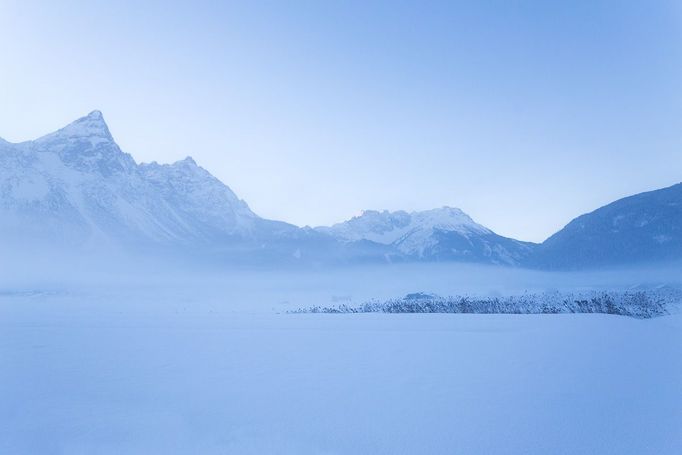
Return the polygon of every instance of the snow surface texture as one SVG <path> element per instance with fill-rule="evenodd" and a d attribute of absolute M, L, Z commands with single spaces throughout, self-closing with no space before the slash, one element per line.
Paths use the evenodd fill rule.
<path fill-rule="evenodd" d="M 598 314 L 506 315 L 441 314 L 286 314 L 297 308 L 319 304 L 352 303 L 418 293 L 497 295 L 554 288 L 561 292 L 583 289 L 633 289 L 638 280 L 663 279 L 679 284 L 680 270 L 621 271 L 616 273 L 560 274 L 496 267 L 447 263 L 360 267 L 310 272 L 260 272 L 228 270 L 194 273 L 137 269 L 97 276 L 66 270 L 62 276 L 0 270 L 0 454 L 189 454 L 358 454 L 629 454 L 676 455 L 682 452 L 682 320 L 679 314 L 643 319 Z M 638 289 L 661 289 L 660 285 L 641 285 Z"/>
<path fill-rule="evenodd" d="M 176 284 L 76 289 L 51 293 L 7 293 L 0 296 L 0 453 L 13 454 L 264 454 L 553 454 L 676 455 L 682 452 L 682 319 L 676 315 L 644 320 L 608 315 L 301 314 L 276 314 L 260 298 L 242 301 L 230 285 L 209 294 L 206 287 L 177 280 Z M 282 299 L 292 297 L 290 276 L 277 285 L 265 280 Z"/>

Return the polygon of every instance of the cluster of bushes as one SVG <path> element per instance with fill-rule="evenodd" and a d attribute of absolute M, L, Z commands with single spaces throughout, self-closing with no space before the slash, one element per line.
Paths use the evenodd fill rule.
<path fill-rule="evenodd" d="M 680 302 L 678 296 L 654 290 L 647 291 L 612 291 L 581 293 L 530 293 L 501 297 L 482 297 L 460 296 L 441 297 L 427 294 L 411 294 L 403 298 L 383 301 L 369 301 L 357 306 L 345 304 L 329 307 L 316 306 L 298 309 L 293 313 L 464 313 L 487 314 L 547 314 L 570 313 L 596 313 L 622 315 L 638 318 L 648 318 L 668 314 L 671 306 Z"/>

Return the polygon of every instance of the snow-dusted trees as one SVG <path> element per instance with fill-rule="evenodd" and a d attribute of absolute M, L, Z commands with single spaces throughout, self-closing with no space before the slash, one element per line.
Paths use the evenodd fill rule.
<path fill-rule="evenodd" d="M 629 316 L 639 318 L 649 318 L 669 313 L 671 308 L 682 300 L 679 293 L 662 292 L 655 290 L 647 291 L 608 291 L 580 293 L 528 293 L 503 297 L 488 297 L 458 296 L 442 297 L 422 293 L 408 294 L 405 298 L 366 302 L 358 306 L 342 305 L 330 307 L 314 307 L 298 309 L 294 312 L 313 313 L 366 313 L 373 312 L 396 313 L 465 313 L 488 314 L 546 314 L 569 313 L 597 313 Z"/>

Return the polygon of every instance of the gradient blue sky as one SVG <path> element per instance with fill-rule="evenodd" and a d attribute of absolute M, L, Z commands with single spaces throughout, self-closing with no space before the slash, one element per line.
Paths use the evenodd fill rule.
<path fill-rule="evenodd" d="M 102 111 L 119 145 L 139 161 L 171 162 L 189 155 L 235 190 L 260 215 L 304 225 L 338 223 L 364 209 L 424 209 L 446 205 L 459 207 L 500 234 L 539 242 L 578 215 L 622 196 L 682 181 L 682 3 L 674 1 L 553 2 L 507 1 L 433 2 L 306 1 L 190 2 L 132 2 L 0 0 L 0 136 L 15 142 L 38 137 L 98 108 Z"/>

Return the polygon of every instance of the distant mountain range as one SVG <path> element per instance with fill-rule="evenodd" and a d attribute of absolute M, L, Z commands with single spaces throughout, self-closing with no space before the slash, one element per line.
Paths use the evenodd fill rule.
<path fill-rule="evenodd" d="M 189 158 L 170 164 L 138 164 L 115 143 L 100 112 L 94 112 L 53 133 L 32 141 L 15 144 L 0 139 L 0 246 L 43 245 L 58 246 L 69 250 L 115 248 L 149 252 L 160 251 L 181 253 L 221 261 L 260 264 L 291 263 L 344 263 L 402 261 L 460 261 L 546 268 L 583 268 L 682 259 L 682 185 L 625 198 L 576 219 L 540 245 L 506 238 L 475 222 L 461 210 L 447 207 L 419 212 L 365 211 L 359 216 L 330 227 L 304 228 L 259 217 L 225 185 Z"/>
<path fill-rule="evenodd" d="M 404 211 L 389 212 L 365 211 L 359 216 L 330 227 L 319 227 L 315 230 L 332 236 L 340 241 L 349 242 L 364 240 L 388 246 L 407 258 L 415 260 L 460 261 L 518 265 L 528 258 L 533 249 L 533 244 L 499 236 L 489 229 L 475 222 L 458 208 L 443 207 L 439 209 L 408 213 Z"/>
<path fill-rule="evenodd" d="M 27 241 L 77 248 L 127 247 L 131 249 L 182 250 L 193 254 L 234 255 L 266 256 L 290 251 L 293 257 L 301 255 L 299 248 L 306 246 L 319 248 L 322 243 L 334 243 L 310 229 L 302 229 L 289 224 L 260 218 L 226 186 L 190 158 L 169 165 L 137 164 L 131 156 L 121 151 L 114 141 L 100 112 L 96 111 L 55 132 L 33 141 L 16 144 L 0 141 L 0 230 L 3 239 L 13 243 Z"/>

